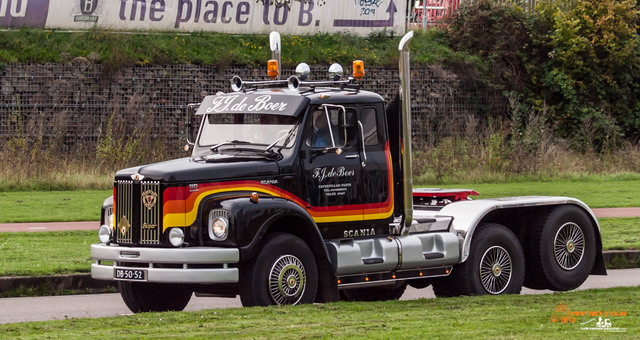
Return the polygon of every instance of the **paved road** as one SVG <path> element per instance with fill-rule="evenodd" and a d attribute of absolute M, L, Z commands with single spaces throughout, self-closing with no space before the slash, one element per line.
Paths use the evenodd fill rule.
<path fill-rule="evenodd" d="M 95 221 L 84 221 L 82 222 L 51 222 L 29 223 L 0 223 L 0 232 L 34 232 L 51 231 L 74 230 L 98 230 L 99 222 Z M 605 217 L 640 217 L 640 207 L 636 208 L 606 208 L 592 209 L 598 218 Z"/>
<path fill-rule="evenodd" d="M 120 294 L 98 294 L 94 295 L 82 295 L 43 297 L 17 298 L 6 298 L 0 299 L 0 324 L 18 322 L 53 320 L 57 320 L 69 318 L 92 318 L 114 316 L 131 314 L 121 299 Z M 577 289 L 606 288 L 628 286 L 640 286 L 640 269 L 624 269 L 620 270 L 608 270 L 608 276 L 590 276 L 586 282 Z M 241 307 L 240 299 L 201 297 L 193 297 L 186 310 L 191 311 L 221 308 L 236 308 Z M 409 300 L 435 297 L 431 288 L 419 290 L 408 287 L 401 300 Z M 523 288 L 523 294 L 540 294 L 551 293 L 551 291 L 537 291 Z"/>

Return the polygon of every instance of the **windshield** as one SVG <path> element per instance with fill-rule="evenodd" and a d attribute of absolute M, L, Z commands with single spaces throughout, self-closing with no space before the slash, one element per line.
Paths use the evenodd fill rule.
<path fill-rule="evenodd" d="M 198 142 L 198 146 L 205 147 L 220 145 L 220 149 L 236 144 L 245 144 L 268 146 L 274 143 L 274 147 L 291 147 L 295 138 L 297 120 L 295 117 L 271 114 L 239 113 L 234 114 L 210 114 L 206 116 Z"/>

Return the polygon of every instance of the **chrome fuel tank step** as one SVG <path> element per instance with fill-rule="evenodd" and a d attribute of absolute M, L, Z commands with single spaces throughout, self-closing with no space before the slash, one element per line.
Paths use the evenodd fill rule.
<path fill-rule="evenodd" d="M 405 236 L 391 236 L 363 239 L 346 239 L 328 240 L 326 244 L 337 276 L 368 273 L 391 272 L 401 270 L 410 270 L 456 264 L 460 257 L 459 250 L 459 241 L 455 234 L 448 232 L 433 232 L 412 234 Z"/>

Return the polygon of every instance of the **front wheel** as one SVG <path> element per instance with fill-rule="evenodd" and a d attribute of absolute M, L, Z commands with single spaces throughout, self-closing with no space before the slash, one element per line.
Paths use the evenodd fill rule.
<path fill-rule="evenodd" d="M 519 294 L 524 280 L 525 266 L 523 251 L 518 239 L 508 228 L 498 224 L 485 223 L 479 226 L 474 233 L 469 256 L 466 261 L 454 267 L 451 276 L 433 281 L 435 296 L 444 297 L 464 295 L 503 294 Z"/>
<path fill-rule="evenodd" d="M 175 284 L 147 283 L 139 282 L 118 281 L 119 290 L 124 301 L 128 308 L 134 313 L 149 312 L 178 311 L 182 311 L 186 306 L 190 300 L 192 295 L 192 290 L 185 285 Z"/>
<path fill-rule="evenodd" d="M 314 302 L 318 284 L 318 274 L 315 259 L 312 252 L 304 241 L 294 235 L 279 233 L 268 236 L 263 247 L 254 259 L 241 269 L 240 296 L 243 306 L 260 306 L 294 304 L 310 303 Z"/>

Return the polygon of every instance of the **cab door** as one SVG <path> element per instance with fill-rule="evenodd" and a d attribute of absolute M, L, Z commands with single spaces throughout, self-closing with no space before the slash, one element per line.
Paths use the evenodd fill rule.
<path fill-rule="evenodd" d="M 355 110 L 349 110 L 342 106 L 336 105 L 324 105 L 312 108 L 306 121 L 302 150 L 304 156 L 303 165 L 303 173 L 306 192 L 306 208 L 317 224 L 362 221 L 363 217 L 363 211 L 361 202 L 362 184 L 361 177 L 362 167 L 357 134 L 346 132 L 354 130 L 356 117 Z M 348 120 L 355 120 L 348 124 Z"/>
<path fill-rule="evenodd" d="M 382 103 L 357 105 L 359 134 L 359 145 L 363 159 L 361 163 L 362 167 L 362 175 L 360 179 L 364 184 L 360 194 L 363 207 L 363 219 L 368 222 L 378 223 L 382 220 L 392 219 L 394 208 L 393 175 L 390 150 L 384 122 L 384 112 Z"/>

